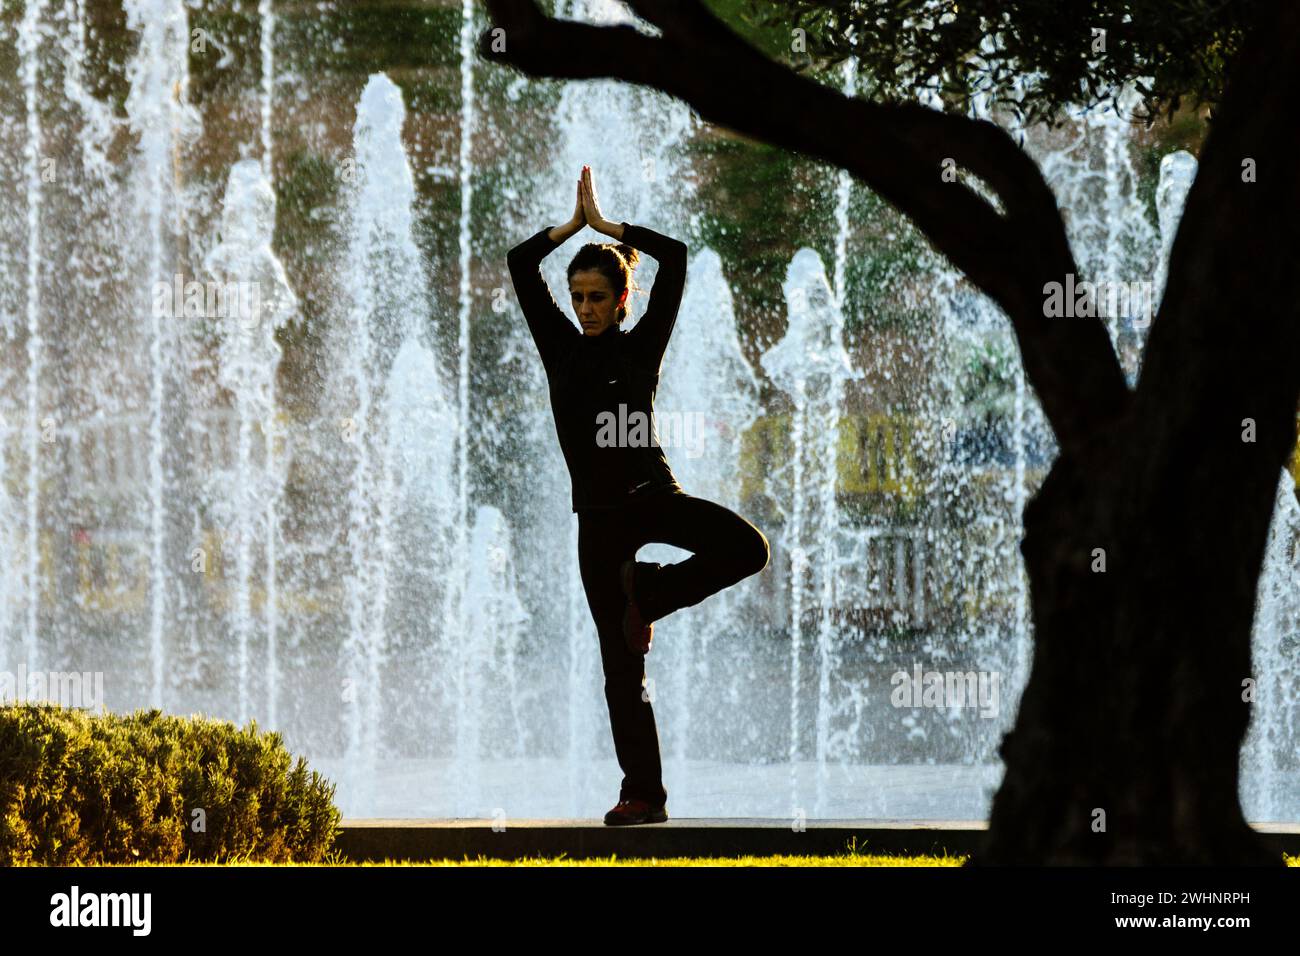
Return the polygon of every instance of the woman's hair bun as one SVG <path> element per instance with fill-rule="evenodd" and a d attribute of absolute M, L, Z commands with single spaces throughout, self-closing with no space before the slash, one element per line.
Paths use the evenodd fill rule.
<path fill-rule="evenodd" d="M 627 264 L 630 269 L 635 267 L 639 260 L 639 253 L 634 247 L 625 243 L 619 243 L 615 247 Z"/>

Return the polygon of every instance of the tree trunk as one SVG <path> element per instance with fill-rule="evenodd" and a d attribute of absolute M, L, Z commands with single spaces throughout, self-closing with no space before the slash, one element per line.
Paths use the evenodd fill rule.
<path fill-rule="evenodd" d="M 1271 449 L 1241 441 L 1241 424 L 1222 403 L 1205 409 L 1200 433 L 1167 444 L 1188 454 L 1152 463 L 1132 419 L 1098 435 L 1080 459 L 1060 458 L 1026 511 L 1022 549 L 1029 577 L 1035 636 L 1035 657 L 1014 727 L 1000 746 L 1007 773 L 992 803 L 988 842 L 969 865 L 1026 863 L 1115 865 L 1208 864 L 1283 865 L 1245 821 L 1238 798 L 1239 754 L 1250 716 L 1242 681 L 1251 676 L 1250 645 L 1255 596 L 1285 443 L 1274 440 Z"/>
<path fill-rule="evenodd" d="M 1002 742 L 1006 777 L 992 804 L 988 842 L 972 863 L 1219 864 L 1283 865 L 1244 821 L 1238 797 L 1240 748 L 1251 716 L 1243 682 L 1252 677 L 1250 646 L 1257 589 L 1278 482 L 1295 443 L 1300 312 L 1294 293 L 1295 250 L 1300 246 L 1300 188 L 1292 171 L 1300 137 L 1295 123 L 1279 123 L 1300 88 L 1300 11 L 1291 3 L 1261 4 L 1259 22 L 1239 57 L 1207 140 L 1171 253 L 1168 284 L 1149 336 L 1137 390 L 1124 411 L 1066 450 L 1025 512 L 1023 543 L 1035 630 L 1035 658 L 1013 731 Z"/>

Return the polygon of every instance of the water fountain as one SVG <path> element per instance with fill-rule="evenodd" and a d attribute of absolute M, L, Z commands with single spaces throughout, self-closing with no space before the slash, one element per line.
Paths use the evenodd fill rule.
<path fill-rule="evenodd" d="M 783 541 L 791 554 L 790 651 L 791 678 L 789 744 L 792 806 L 799 807 L 800 730 L 811 717 L 815 725 L 815 754 L 817 767 L 824 770 L 828 757 L 830 685 L 838 668 L 837 652 L 842 643 L 828 614 L 838 558 L 838 533 L 841 523 L 833 478 L 838 472 L 839 432 L 831 426 L 841 418 L 844 382 L 856 375 L 842 342 L 843 318 L 818 256 L 811 249 L 802 249 L 792 258 L 783 289 L 790 310 L 786 335 L 762 356 L 762 367 L 769 377 L 788 396 L 791 407 L 790 459 L 769 475 L 769 491 L 777 500 L 783 519 Z M 804 654 L 805 603 L 812 612 L 817 679 L 816 710 L 811 716 L 800 713 L 801 665 Z M 818 808 L 824 795 L 824 776 L 818 773 Z"/>
<path fill-rule="evenodd" d="M 285 474 L 283 455 L 271 436 L 276 413 L 275 380 L 282 351 L 274 337 L 298 307 L 282 265 L 272 250 L 276 199 L 261 162 L 249 158 L 233 165 L 224 199 L 221 240 L 206 256 L 205 272 L 228 293 L 226 306 L 216 319 L 218 382 L 234 396 L 230 426 L 235 433 L 236 452 L 230 468 L 218 467 L 209 472 L 201 493 L 219 527 L 227 529 L 222 547 L 233 546 L 232 600 L 227 615 L 229 630 L 234 636 L 238 694 L 235 720 L 242 724 L 251 716 L 251 642 L 254 629 L 253 586 L 256 578 L 264 582 L 261 617 L 267 640 L 265 719 L 274 720 L 279 675 L 275 652 L 277 609 L 275 543 L 278 532 L 274 505 L 282 497 Z M 261 559 L 255 563 L 254 547 L 260 543 Z"/>

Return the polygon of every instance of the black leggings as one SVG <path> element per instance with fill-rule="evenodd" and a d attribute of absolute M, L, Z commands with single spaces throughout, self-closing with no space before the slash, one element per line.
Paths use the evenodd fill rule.
<path fill-rule="evenodd" d="M 651 622 L 701 600 L 766 568 L 770 557 L 769 541 L 755 526 L 722 505 L 673 489 L 652 492 L 620 508 L 580 510 L 578 529 L 579 566 L 585 592 L 598 632 L 615 752 L 624 775 L 619 799 L 642 799 L 657 807 L 666 803 L 667 792 L 662 783 L 658 738 L 651 703 L 644 695 L 645 655 L 628 650 L 621 630 L 626 598 L 621 588 L 620 566 L 648 542 L 662 542 L 694 552 L 690 558 L 658 568 L 642 563 L 638 568 L 638 605 L 644 619 Z"/>

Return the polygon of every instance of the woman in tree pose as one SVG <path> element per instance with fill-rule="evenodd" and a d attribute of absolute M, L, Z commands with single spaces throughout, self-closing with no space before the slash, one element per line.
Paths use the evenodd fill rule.
<path fill-rule="evenodd" d="M 576 208 L 567 224 L 542 229 L 510 250 L 507 259 L 512 281 L 546 373 L 556 431 L 572 483 L 572 509 L 578 516 L 578 559 L 583 586 L 598 633 L 614 746 L 623 775 L 618 804 L 604 816 L 607 825 L 665 822 L 667 793 L 662 781 L 658 738 L 651 704 L 645 693 L 645 655 L 650 649 L 654 622 L 766 568 L 770 556 L 769 541 L 754 525 L 720 504 L 687 494 L 677 482 L 658 443 L 652 410 L 663 357 L 677 314 L 685 282 L 687 246 L 644 226 L 606 220 L 598 208 L 590 167 L 584 166 L 578 182 Z M 540 272 L 540 261 L 586 224 L 618 243 L 587 243 L 567 267 L 572 307 L 582 327 L 579 332 L 557 306 Z M 640 249 L 660 263 L 645 313 L 631 331 L 622 330 L 632 270 Z M 663 542 L 694 552 L 687 560 L 665 565 L 635 561 L 636 550 L 648 542 Z"/>

